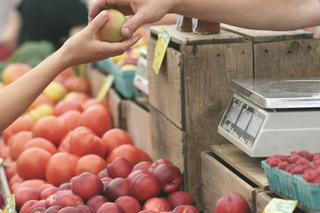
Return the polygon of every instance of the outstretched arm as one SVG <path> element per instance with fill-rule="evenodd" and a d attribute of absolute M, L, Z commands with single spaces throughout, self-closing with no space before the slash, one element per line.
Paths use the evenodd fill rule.
<path fill-rule="evenodd" d="M 0 131 L 4 130 L 9 125 L 20 116 L 47 86 L 60 72 L 68 67 L 76 65 L 90 62 L 113 56 L 120 54 L 134 44 L 139 40 L 139 36 L 134 37 L 120 43 L 108 43 L 99 41 L 95 39 L 96 32 L 106 23 L 108 16 L 106 12 L 103 12 L 98 15 L 86 28 L 72 37 L 56 52 L 30 71 L 17 80 L 0 90 L 0 100 L 2 100 L 0 106 Z"/>
<path fill-rule="evenodd" d="M 143 24 L 155 22 L 162 18 L 166 13 L 176 13 L 190 17 L 216 22 L 229 24 L 241 27 L 254 29 L 275 30 L 288 30 L 297 29 L 320 24 L 320 4 L 319 0 L 160 0 L 97 0 L 89 12 L 89 19 L 92 19 L 105 5 L 114 6 L 127 12 L 131 10 L 134 14 L 123 27 L 122 32 L 125 36 L 130 36 L 138 28 Z"/>

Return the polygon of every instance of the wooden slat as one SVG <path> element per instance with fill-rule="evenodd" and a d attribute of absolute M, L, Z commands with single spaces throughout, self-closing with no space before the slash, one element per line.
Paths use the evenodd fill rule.
<path fill-rule="evenodd" d="M 157 110 L 154 107 L 150 106 L 151 120 L 151 130 L 152 138 L 154 153 L 154 159 L 158 159 L 162 158 L 170 160 L 177 166 L 178 166 L 181 171 L 184 171 L 185 167 L 184 163 L 185 161 L 184 156 L 184 143 L 183 145 L 184 139 L 184 132 L 177 127 Z"/>
<path fill-rule="evenodd" d="M 202 195 L 204 208 L 204 212 L 209 213 L 213 212 L 214 205 L 221 196 L 226 195 L 233 192 L 237 192 L 241 194 L 248 202 L 250 206 L 254 208 L 255 199 L 254 197 L 255 193 L 255 189 L 246 182 L 236 175 L 222 164 L 207 153 L 201 153 L 201 165 L 202 187 Z M 254 212 L 254 210 L 251 211 Z"/>
<path fill-rule="evenodd" d="M 320 62 L 319 58 L 320 52 L 320 40 L 314 39 L 301 39 L 299 40 L 295 40 L 279 42 L 261 43 L 254 45 L 254 74 L 255 78 L 265 79 L 270 78 L 277 80 L 282 79 L 294 78 L 319 77 L 320 75 Z"/>
<path fill-rule="evenodd" d="M 93 97 L 96 97 L 98 95 L 99 91 L 103 85 L 105 81 L 106 75 L 99 71 L 99 70 L 92 68 L 91 67 L 87 73 L 88 80 L 90 81 L 91 93 Z"/>
<path fill-rule="evenodd" d="M 218 156 L 234 168 L 240 173 L 249 179 L 260 187 L 265 188 L 267 188 L 268 185 L 268 181 L 266 176 L 262 168 L 261 167 L 261 159 L 252 158 L 244 153 L 244 152 L 232 144 L 222 144 L 220 145 L 215 145 L 211 146 L 212 151 Z"/>
<path fill-rule="evenodd" d="M 144 109 L 139 106 L 135 103 L 131 101 L 125 101 L 124 103 L 126 111 L 125 113 L 126 115 L 126 127 L 136 146 L 143 149 L 146 152 L 153 158 L 154 157 L 151 136 L 151 120 L 150 113 Z"/>
<path fill-rule="evenodd" d="M 237 27 L 223 24 L 222 28 L 228 31 L 239 34 L 252 41 L 257 42 L 266 42 L 283 41 L 292 39 L 311 38 L 313 37 L 313 34 L 309 32 L 303 31 L 305 30 L 284 31 L 274 31 L 258 30 L 254 30 Z"/>
<path fill-rule="evenodd" d="M 232 44 L 219 44 L 202 46 L 194 48 L 188 46 L 183 50 L 185 54 L 184 61 L 185 109 L 186 131 L 186 152 L 188 179 L 189 190 L 193 195 L 197 194 L 197 190 L 199 190 L 200 154 L 201 151 L 209 150 L 211 144 L 224 143 L 227 141 L 217 133 L 219 123 L 232 95 L 232 92 L 229 87 L 231 79 L 252 78 L 252 58 L 251 45 L 248 43 L 234 43 Z"/>
<path fill-rule="evenodd" d="M 269 202 L 270 202 L 272 198 L 266 193 L 268 192 L 263 191 L 258 193 L 257 192 L 256 205 L 256 212 L 258 213 L 262 213 L 265 208 Z"/>
<path fill-rule="evenodd" d="M 153 40 L 149 42 L 148 55 L 148 64 L 149 92 L 149 101 L 151 105 L 152 105 L 160 111 L 180 128 L 183 129 L 182 110 L 183 104 L 181 95 L 183 94 L 182 89 L 183 70 L 181 68 L 181 60 L 182 58 L 181 53 L 171 48 L 168 49 L 164 63 L 158 75 L 153 71 L 152 67 L 153 55 L 154 55 L 155 41 Z"/>
<path fill-rule="evenodd" d="M 117 128 L 123 127 L 121 125 L 122 120 L 121 115 L 122 117 L 121 112 L 122 108 L 121 107 L 122 100 L 120 96 L 119 96 L 115 90 L 111 89 L 107 97 L 108 103 L 111 111 L 113 122 L 113 126 Z"/>
<path fill-rule="evenodd" d="M 172 41 L 177 44 L 194 45 L 209 44 L 220 43 L 230 43 L 241 42 L 243 41 L 243 37 L 223 30 L 218 34 L 206 35 L 199 35 L 191 33 L 187 33 L 178 31 L 175 26 L 156 26 L 151 28 L 151 33 L 155 35 L 158 35 L 162 28 L 163 27 L 172 35 Z"/>

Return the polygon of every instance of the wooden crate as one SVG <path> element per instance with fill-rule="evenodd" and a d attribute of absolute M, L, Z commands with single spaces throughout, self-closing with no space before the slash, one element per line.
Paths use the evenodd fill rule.
<path fill-rule="evenodd" d="M 252 62 L 251 45 L 242 36 L 232 33 L 224 31 L 220 34 L 204 36 L 198 36 L 186 33 L 181 33 L 172 26 L 167 28 L 172 35 L 172 40 L 169 45 L 163 65 L 158 76 L 151 68 L 156 41 L 160 28 L 156 27 L 152 29 L 152 39 L 149 44 L 148 53 L 149 102 L 152 107 L 151 111 L 152 123 L 151 121 L 152 133 L 152 137 L 157 158 L 167 158 L 173 160 L 185 173 L 185 181 L 186 189 L 196 198 L 198 198 L 200 186 L 200 152 L 209 148 L 213 141 L 225 141 L 222 137 L 218 135 L 216 130 L 220 119 L 232 94 L 229 88 L 230 80 L 236 78 L 252 78 Z"/>
<path fill-rule="evenodd" d="M 317 59 L 320 52 L 320 39 L 314 39 L 312 33 L 301 30 L 280 32 L 251 30 L 227 25 L 222 25 L 223 28 L 227 30 L 238 34 L 244 36 L 247 40 L 251 42 L 254 57 L 253 62 L 254 78 L 261 78 L 283 79 L 294 78 L 292 79 L 301 78 L 306 78 L 319 77 L 320 60 Z"/>
<path fill-rule="evenodd" d="M 200 153 L 209 149 L 210 145 L 225 143 L 225 139 L 217 133 L 218 125 L 233 93 L 229 88 L 231 79 L 242 79 L 267 78 L 282 79 L 286 77 L 294 78 L 319 76 L 320 60 L 316 59 L 320 50 L 319 45 L 320 40 L 313 39 L 311 34 L 299 31 L 278 33 L 262 32 L 258 35 L 252 35 L 252 38 L 234 28 L 233 32 L 222 30 L 220 34 L 212 35 L 195 35 L 177 31 L 173 25 L 165 28 L 171 33 L 172 37 L 163 63 L 159 74 L 155 74 L 152 68 L 152 63 L 157 37 L 161 31 L 161 27 L 151 27 L 151 39 L 148 50 L 149 103 L 154 108 L 150 110 L 152 119 L 151 125 L 153 142 L 158 156 L 176 160 L 185 172 L 187 190 L 194 196 L 198 198 L 199 192 Z"/>
<path fill-rule="evenodd" d="M 150 112 L 136 103 L 132 101 L 124 101 L 122 111 L 124 112 L 123 115 L 125 121 L 124 128 L 128 131 L 134 142 L 137 147 L 141 148 L 146 152 L 153 158 L 154 158 L 152 142 L 151 135 L 151 119 Z"/>
<path fill-rule="evenodd" d="M 233 192 L 237 192 L 243 195 L 250 205 L 252 213 L 260 213 L 257 209 L 256 204 L 257 194 L 266 190 L 268 185 L 266 177 L 260 165 L 260 160 L 251 158 L 244 153 L 232 144 L 224 144 L 222 145 L 216 145 L 212 146 L 212 153 L 204 152 L 201 155 L 201 169 L 203 210 L 207 213 L 211 213 L 217 200 L 222 196 Z"/>

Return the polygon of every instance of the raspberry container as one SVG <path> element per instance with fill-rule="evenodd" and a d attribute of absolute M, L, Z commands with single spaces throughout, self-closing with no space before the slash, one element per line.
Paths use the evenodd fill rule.
<path fill-rule="evenodd" d="M 271 188 L 277 192 L 293 199 L 297 200 L 306 207 L 316 211 L 320 211 L 320 184 L 313 184 L 308 182 L 303 179 L 302 175 L 293 175 L 286 172 L 275 167 L 270 167 L 266 161 L 262 161 L 262 167 L 266 174 L 269 184 L 270 188 Z"/>

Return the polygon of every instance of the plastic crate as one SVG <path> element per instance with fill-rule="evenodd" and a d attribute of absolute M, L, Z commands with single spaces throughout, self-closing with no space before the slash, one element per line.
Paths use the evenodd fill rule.
<path fill-rule="evenodd" d="M 320 184 L 315 184 L 309 183 L 303 179 L 302 175 L 292 175 L 288 173 L 277 168 L 273 168 L 268 165 L 265 161 L 262 161 L 262 167 L 266 174 L 270 187 L 276 191 L 286 196 L 299 201 L 306 207 L 316 211 L 320 211 L 320 207 L 319 203 L 320 197 Z"/>
<path fill-rule="evenodd" d="M 100 61 L 95 64 L 96 69 L 97 68 L 105 73 L 111 74 L 115 76 L 114 86 L 115 88 L 120 94 L 122 96 L 129 99 L 141 96 L 141 94 L 134 86 L 134 79 L 136 72 L 136 70 L 129 70 L 123 71 L 115 64 L 109 59 L 105 59 L 107 60 Z"/>

